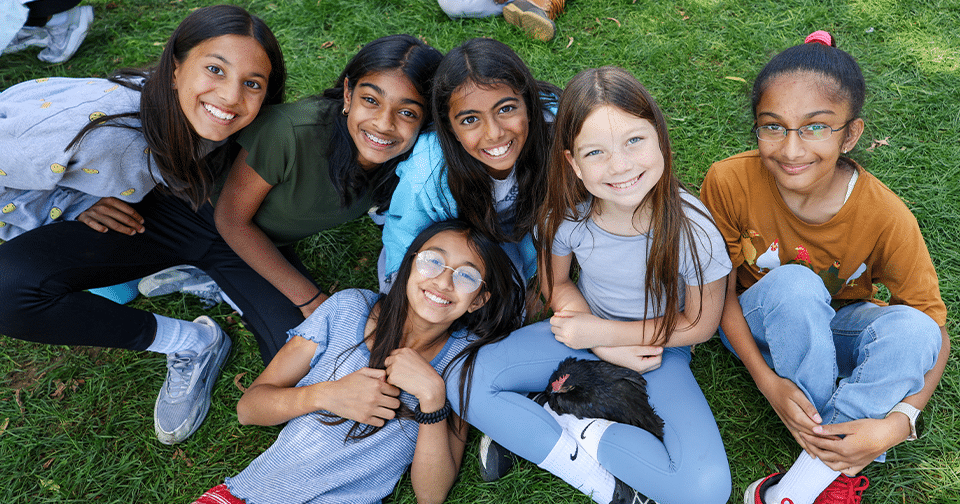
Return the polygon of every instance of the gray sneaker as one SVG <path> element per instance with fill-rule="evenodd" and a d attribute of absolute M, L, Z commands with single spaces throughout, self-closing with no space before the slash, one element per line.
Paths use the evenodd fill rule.
<path fill-rule="evenodd" d="M 22 27 L 5 48 L 0 53 L 7 54 L 21 51 L 29 47 L 47 47 L 50 41 L 50 33 L 43 27 Z"/>
<path fill-rule="evenodd" d="M 209 308 L 221 302 L 226 301 L 236 309 L 233 303 L 210 276 L 198 268 L 188 265 L 177 265 L 163 270 L 143 278 L 138 285 L 138 289 L 143 296 L 150 297 L 164 295 L 178 291 L 198 296 L 201 300 L 205 308 Z"/>
<path fill-rule="evenodd" d="M 167 356 L 167 376 L 156 400 L 154 414 L 154 426 L 159 442 L 170 445 L 181 442 L 190 436 L 200 425 L 208 412 L 212 388 L 231 349 L 231 340 L 213 320 L 206 316 L 200 316 L 193 322 L 217 328 L 218 338 L 199 354 L 191 351 L 178 352 Z"/>
<path fill-rule="evenodd" d="M 69 17 L 65 23 L 45 27 L 49 34 L 50 38 L 46 48 L 39 53 L 38 58 L 43 61 L 50 63 L 60 63 L 69 60 L 79 48 L 85 38 L 94 17 L 94 10 L 92 6 L 87 5 L 76 7 L 65 12 Z"/>
<path fill-rule="evenodd" d="M 184 285 L 204 282 L 211 279 L 206 273 L 195 267 L 188 265 L 177 265 L 179 266 L 170 267 L 141 279 L 138 288 L 141 294 L 147 297 L 151 297 L 158 296 L 180 291 Z"/>

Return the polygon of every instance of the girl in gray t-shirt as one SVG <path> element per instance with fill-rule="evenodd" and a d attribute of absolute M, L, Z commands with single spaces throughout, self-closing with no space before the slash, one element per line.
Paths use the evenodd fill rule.
<path fill-rule="evenodd" d="M 729 467 L 715 419 L 689 367 L 691 345 L 708 340 L 717 329 L 724 299 L 725 279 L 731 268 L 724 241 L 702 204 L 683 189 L 672 168 L 671 152 L 664 118 L 653 99 L 635 78 L 620 68 L 607 67 L 583 71 L 568 84 L 559 103 L 547 194 L 537 226 L 542 288 L 554 313 L 552 319 L 522 328 L 480 354 L 470 408 L 465 417 L 505 448 L 556 474 L 600 502 L 634 502 L 639 495 L 661 502 L 724 503 L 731 491 Z M 601 359 L 645 373 L 650 402 L 665 424 L 664 441 L 634 426 L 597 419 L 558 415 L 526 398 L 526 392 L 542 390 L 560 361 L 568 357 Z M 570 269 L 575 258 L 580 267 L 578 283 L 571 280 Z"/>

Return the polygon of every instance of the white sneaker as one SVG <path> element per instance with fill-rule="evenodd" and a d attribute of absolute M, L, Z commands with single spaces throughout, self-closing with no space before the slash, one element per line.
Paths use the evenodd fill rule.
<path fill-rule="evenodd" d="M 7 54 L 21 51 L 29 47 L 47 47 L 50 41 L 50 35 L 47 29 L 43 27 L 25 27 L 21 28 L 10 42 L 0 53 L 1 54 Z"/>
<path fill-rule="evenodd" d="M 67 14 L 68 18 L 66 22 L 45 27 L 49 34 L 50 39 L 46 48 L 39 53 L 38 58 L 43 61 L 51 63 L 58 63 L 65 62 L 73 56 L 85 38 L 94 17 L 94 10 L 92 6 L 87 5 L 73 8 L 62 14 Z"/>

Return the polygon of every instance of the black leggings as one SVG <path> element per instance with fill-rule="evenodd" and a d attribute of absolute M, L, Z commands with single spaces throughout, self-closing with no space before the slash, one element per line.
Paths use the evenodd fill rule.
<path fill-rule="evenodd" d="M 0 334 L 24 340 L 53 344 L 98 346 L 142 350 L 153 343 L 157 322 L 151 313 L 121 305 L 84 291 L 91 288 L 109 286 L 136 279 L 179 264 L 191 264 L 208 273 L 242 311 L 244 323 L 257 338 L 264 363 L 268 363 L 286 341 L 286 332 L 303 321 L 302 313 L 294 304 L 237 256 L 215 229 L 212 206 L 208 203 L 195 213 L 184 201 L 152 191 L 135 209 L 145 218 L 145 233 L 130 236 L 114 232 L 100 233 L 77 221 L 46 225 L 21 235 L 0 246 Z M 290 245 L 279 249 L 284 256 L 308 278 L 312 278 Z"/>
<path fill-rule="evenodd" d="M 77 6 L 82 0 L 34 0 L 24 5 L 29 9 L 28 15 L 28 19 L 24 26 L 36 27 L 43 26 L 49 21 L 51 16 L 71 9 Z"/>

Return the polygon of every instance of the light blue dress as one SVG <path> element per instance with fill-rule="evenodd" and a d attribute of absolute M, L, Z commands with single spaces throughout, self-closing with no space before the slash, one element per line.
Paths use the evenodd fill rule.
<path fill-rule="evenodd" d="M 413 420 L 389 420 L 380 431 L 367 438 L 344 442 L 353 421 L 348 421 L 334 426 L 322 424 L 319 413 L 312 413 L 290 420 L 272 445 L 237 476 L 226 478 L 225 483 L 233 495 L 251 504 L 352 504 L 366 504 L 379 502 L 392 492 L 403 473 L 412 462 L 418 434 L 418 424 Z M 308 374 L 298 383 L 298 387 L 341 378 L 368 365 L 370 354 L 362 339 L 370 309 L 379 295 L 367 290 L 350 289 L 335 293 L 301 324 L 288 332 L 290 337 L 299 336 L 318 343 Z M 440 373 L 471 340 L 467 330 L 459 330 L 451 336 L 430 364 Z M 403 391 L 399 399 L 412 410 L 418 405 L 415 397 Z M 458 378 L 446 380 L 458 384 Z"/>

